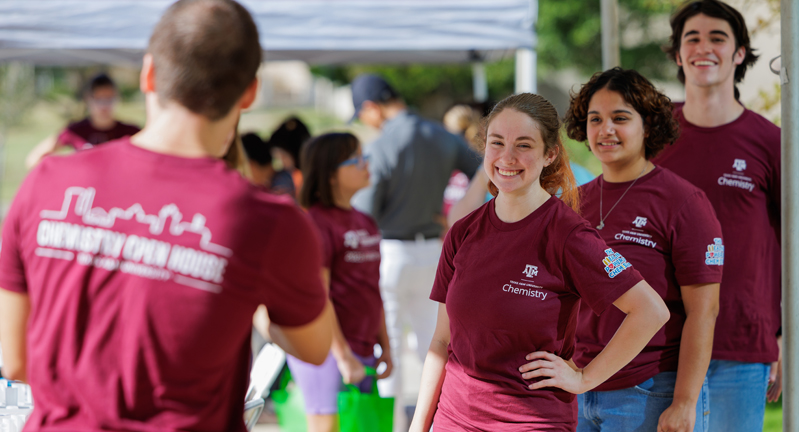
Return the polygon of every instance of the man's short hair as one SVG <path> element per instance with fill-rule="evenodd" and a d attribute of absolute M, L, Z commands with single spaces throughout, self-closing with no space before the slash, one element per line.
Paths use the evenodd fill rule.
<path fill-rule="evenodd" d="M 249 12 L 237 2 L 230 0 L 179 0 L 168 9 L 157 24 L 150 39 L 148 52 L 153 56 L 156 90 L 161 103 L 176 102 L 193 112 L 205 116 L 211 120 L 218 120 L 228 114 L 235 103 L 254 80 L 261 61 L 261 51 L 257 28 Z"/>
<path fill-rule="evenodd" d="M 116 86 L 114 82 L 107 73 L 102 72 L 94 75 L 89 79 L 84 87 L 83 94 L 87 97 L 91 97 L 96 89 L 104 87 L 108 87 L 112 88 L 116 90 Z"/>
<path fill-rule="evenodd" d="M 734 80 L 736 84 L 742 81 L 748 68 L 754 64 L 759 56 L 754 53 L 750 43 L 749 33 L 743 16 L 736 9 L 718 0 L 694 0 L 686 3 L 673 15 L 670 22 L 672 30 L 669 42 L 663 49 L 669 57 L 676 62 L 681 45 L 682 34 L 687 20 L 697 15 L 702 14 L 714 18 L 725 20 L 730 26 L 734 35 L 736 46 L 736 50 L 743 46 L 746 52 L 743 62 L 735 68 Z M 678 67 L 678 77 L 681 83 L 685 84 L 685 75 L 682 67 Z M 736 87 L 736 100 L 738 97 L 738 91 Z"/>

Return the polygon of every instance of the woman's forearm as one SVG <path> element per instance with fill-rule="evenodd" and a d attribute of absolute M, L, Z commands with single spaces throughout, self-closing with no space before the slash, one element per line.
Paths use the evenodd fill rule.
<path fill-rule="evenodd" d="M 352 355 L 351 349 L 341 330 L 340 324 L 334 312 L 333 316 L 332 335 L 331 352 L 336 360 L 340 361 L 347 357 Z"/>
<path fill-rule="evenodd" d="M 411 425 L 410 432 L 426 432 L 430 430 L 440 396 L 442 387 L 446 373 L 445 368 L 448 358 L 448 348 L 451 338 L 448 315 L 445 304 L 439 303 L 436 326 L 432 341 L 425 360 L 416 408 Z"/>
<path fill-rule="evenodd" d="M 385 319 L 385 314 L 384 310 L 381 310 L 381 314 L 379 330 L 378 335 L 378 343 L 384 351 L 390 348 L 390 340 L 387 331 L 387 327 Z"/>
<path fill-rule="evenodd" d="M 715 322 L 716 317 L 712 315 L 705 315 L 697 316 L 689 316 L 684 324 L 680 346 L 679 363 L 675 387 L 673 404 L 683 403 L 694 406 L 698 399 L 711 357 Z"/>
<path fill-rule="evenodd" d="M 687 316 L 684 325 L 681 338 L 677 378 L 675 385 L 674 404 L 684 403 L 692 406 L 696 404 L 711 358 L 715 325 L 718 312 L 718 301 L 719 283 L 700 286 L 688 286 L 682 288 L 684 302 Z"/>
<path fill-rule="evenodd" d="M 439 399 L 444 378 L 446 373 L 445 368 L 447 361 L 447 346 L 442 343 L 442 341 L 433 340 L 425 360 L 423 370 L 418 398 L 415 411 L 410 429 L 410 432 L 429 432 Z"/>

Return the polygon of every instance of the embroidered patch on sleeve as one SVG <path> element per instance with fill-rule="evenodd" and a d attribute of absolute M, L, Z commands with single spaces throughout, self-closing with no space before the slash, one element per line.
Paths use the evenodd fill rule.
<path fill-rule="evenodd" d="M 721 266 L 724 262 L 724 247 L 721 238 L 714 238 L 714 243 L 708 246 L 705 255 L 705 265 L 717 265 Z"/>
<path fill-rule="evenodd" d="M 604 251 L 607 255 L 602 261 L 605 266 L 604 269 L 608 274 L 610 278 L 614 278 L 626 269 L 631 267 L 631 265 L 622 255 L 615 251 L 611 248 L 609 248 Z"/>

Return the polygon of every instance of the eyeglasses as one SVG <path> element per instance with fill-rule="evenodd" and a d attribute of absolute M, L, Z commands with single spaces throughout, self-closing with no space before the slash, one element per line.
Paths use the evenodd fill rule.
<path fill-rule="evenodd" d="M 360 167 L 364 167 L 369 160 L 369 155 L 362 154 L 357 156 L 353 157 L 342 162 L 337 167 L 342 167 L 352 165 L 356 165 Z"/>

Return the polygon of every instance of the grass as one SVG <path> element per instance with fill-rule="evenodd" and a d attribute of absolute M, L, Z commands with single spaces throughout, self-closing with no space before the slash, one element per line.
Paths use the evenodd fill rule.
<path fill-rule="evenodd" d="M 780 432 L 783 430 L 782 425 L 782 402 L 781 398 L 779 402 L 773 403 L 768 403 L 766 408 L 763 432 Z"/>

